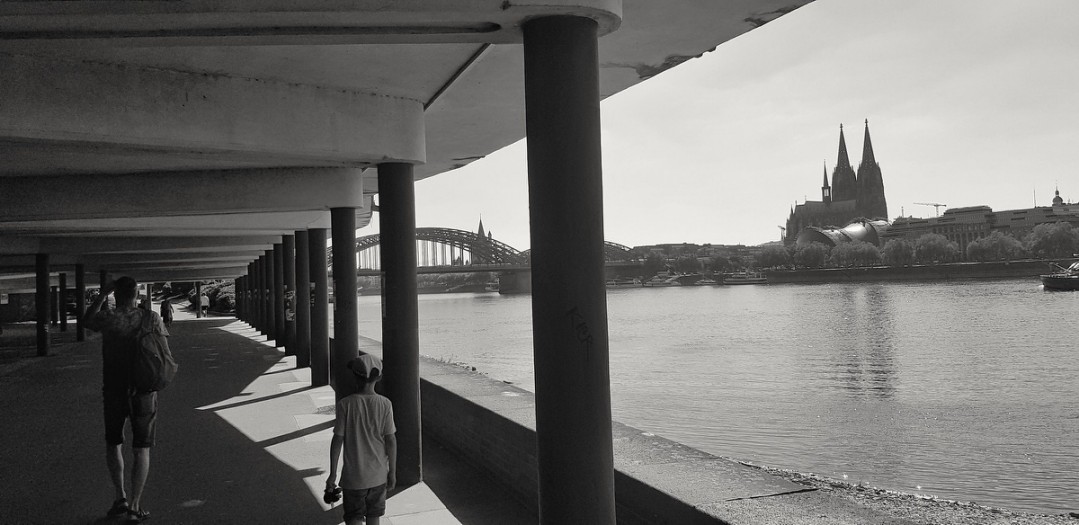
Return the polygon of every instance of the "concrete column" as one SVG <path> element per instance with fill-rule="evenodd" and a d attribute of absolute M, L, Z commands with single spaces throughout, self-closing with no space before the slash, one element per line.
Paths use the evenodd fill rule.
<path fill-rule="evenodd" d="M 203 306 L 202 299 L 202 281 L 197 281 L 195 287 L 195 294 L 196 300 L 195 302 L 196 318 L 203 318 L 202 310 Z"/>
<path fill-rule="evenodd" d="M 311 362 L 310 350 L 311 346 L 311 290 L 309 240 L 308 233 L 305 229 L 295 233 L 295 288 L 296 292 L 295 305 L 296 318 L 295 323 L 295 330 L 296 340 L 295 349 L 297 357 L 296 363 L 298 368 L 309 367 Z"/>
<path fill-rule="evenodd" d="M 282 242 L 283 252 L 283 278 L 284 300 L 285 355 L 296 355 L 296 321 L 295 317 L 296 307 L 296 275 L 295 270 L 296 264 L 295 235 L 285 235 Z"/>
<path fill-rule="evenodd" d="M 66 306 L 67 284 L 67 275 L 64 271 L 59 274 L 58 310 L 59 316 L 60 332 L 67 332 L 67 314 L 68 314 Z"/>
<path fill-rule="evenodd" d="M 329 342 L 327 248 L 327 232 L 325 228 L 308 229 L 309 241 L 309 273 L 311 293 L 311 323 L 310 328 L 311 346 L 310 350 L 312 387 L 322 386 L 330 384 L 329 373 Z"/>
<path fill-rule="evenodd" d="M 82 323 L 82 318 L 85 312 L 86 291 L 85 276 L 85 268 L 83 264 L 75 264 L 75 271 L 76 319 L 76 341 L 80 342 L 85 341 L 85 329 Z"/>
<path fill-rule="evenodd" d="M 579 523 L 615 524 L 615 508 L 609 374 L 609 355 L 605 284 L 597 35 L 597 23 L 589 18 L 564 16 L 531 19 L 523 25 L 527 147 L 532 265 L 532 297 L 541 524 Z"/>
<path fill-rule="evenodd" d="M 397 474 L 399 483 L 405 487 L 422 481 L 421 424 L 419 389 L 419 355 L 415 205 L 413 165 L 404 163 L 383 163 L 378 166 L 380 205 L 380 223 L 383 317 L 383 360 L 386 367 L 384 385 L 386 395 L 393 402 L 398 446 Z"/>
<path fill-rule="evenodd" d="M 253 263 L 254 269 L 254 277 L 252 282 L 253 292 L 253 308 L 256 322 L 255 326 L 259 333 L 265 334 L 265 323 L 264 325 L 265 316 L 263 286 L 263 256 L 259 256 Z"/>
<path fill-rule="evenodd" d="M 266 300 L 266 307 L 265 332 L 267 335 L 267 341 L 273 341 L 276 348 L 278 342 L 277 317 L 275 286 L 276 280 L 274 254 L 275 250 L 265 250 L 264 263 L 264 284 Z"/>
<path fill-rule="evenodd" d="M 355 252 L 355 235 L 356 229 L 355 208 L 349 207 L 331 208 L 331 224 L 333 255 L 332 259 L 334 300 L 333 309 L 334 341 L 330 363 L 330 376 L 338 399 L 353 393 L 354 381 L 348 376 L 349 372 L 345 366 L 347 362 L 358 354 L 357 270 Z"/>
<path fill-rule="evenodd" d="M 242 319 L 242 277 L 235 278 L 233 283 L 234 287 L 234 294 L 235 298 L 234 305 L 234 315 L 238 320 Z"/>
<path fill-rule="evenodd" d="M 284 281 L 284 250 L 283 243 L 275 243 L 272 251 L 273 259 L 273 276 L 272 287 L 274 319 L 274 334 L 275 346 L 279 348 L 285 346 L 286 342 L 286 322 L 284 309 L 285 301 L 284 294 L 285 290 Z"/>
<path fill-rule="evenodd" d="M 59 290 L 57 286 L 50 286 L 50 296 L 49 300 L 51 324 L 55 326 L 59 324 Z"/>
<path fill-rule="evenodd" d="M 49 255 L 38 253 L 35 261 L 36 281 L 36 294 L 35 298 L 37 355 L 43 357 L 49 355 L 50 349 L 49 324 L 50 306 L 50 288 Z"/>

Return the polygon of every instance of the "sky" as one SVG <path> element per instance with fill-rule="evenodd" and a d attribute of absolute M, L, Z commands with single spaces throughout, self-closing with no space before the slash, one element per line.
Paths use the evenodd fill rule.
<path fill-rule="evenodd" d="M 985 205 L 1001 210 L 1049 205 L 1057 186 L 1066 202 L 1079 202 L 1079 0 L 819 0 L 721 45 L 717 49 L 608 98 L 601 103 L 604 183 L 604 228 L 606 240 L 632 246 L 666 243 L 759 244 L 777 240 L 794 203 L 821 199 L 822 174 L 835 168 L 841 123 L 853 167 L 861 161 L 864 121 L 868 119 L 875 156 L 882 170 L 890 216 L 933 217 L 935 208 L 914 203 L 942 203 L 950 207 Z M 523 140 L 464 167 L 416 183 L 417 227 L 448 227 L 475 231 L 480 219 L 495 238 L 523 251 L 529 247 L 526 146 Z M 377 215 L 359 236 L 378 232 Z"/>

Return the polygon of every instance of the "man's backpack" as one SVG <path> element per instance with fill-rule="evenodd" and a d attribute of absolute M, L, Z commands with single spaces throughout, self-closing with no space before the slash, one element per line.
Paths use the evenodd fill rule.
<path fill-rule="evenodd" d="M 155 330 L 152 312 L 144 311 L 142 321 L 137 336 L 131 371 L 131 377 L 132 383 L 136 390 L 142 392 L 158 391 L 167 387 L 173 380 L 177 371 L 178 367 L 172 356 L 166 337 Z"/>

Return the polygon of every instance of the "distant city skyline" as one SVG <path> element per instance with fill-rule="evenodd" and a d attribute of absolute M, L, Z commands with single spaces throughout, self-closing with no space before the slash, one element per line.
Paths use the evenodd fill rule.
<path fill-rule="evenodd" d="M 1074 175 L 1079 131 L 1078 62 L 1073 55 L 1079 44 L 1079 2 L 1059 0 L 971 2 L 962 0 L 818 0 L 603 102 L 605 238 L 629 246 L 666 243 L 759 244 L 779 239 L 780 229 L 794 204 L 820 199 L 822 160 L 830 174 L 835 167 L 840 123 L 846 128 L 851 164 L 861 162 L 861 125 L 868 118 L 877 160 L 881 167 L 890 216 L 935 216 L 934 208 L 914 203 L 942 203 L 952 207 L 986 205 L 998 210 L 1048 206 L 1058 186 L 1066 202 L 1079 199 L 1079 178 Z M 495 238 L 521 250 L 529 248 L 526 147 L 523 140 L 470 165 L 417 183 L 417 226 L 442 226 L 474 231 L 480 218 Z M 377 233 L 378 214 L 358 235 Z"/>

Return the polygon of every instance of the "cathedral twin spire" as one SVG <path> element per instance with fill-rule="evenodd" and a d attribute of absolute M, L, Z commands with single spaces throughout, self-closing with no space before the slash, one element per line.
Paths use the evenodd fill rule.
<path fill-rule="evenodd" d="M 865 126 L 862 158 L 856 173 L 850 162 L 842 124 L 840 126 L 840 138 L 837 164 L 833 172 L 830 187 L 826 175 L 822 192 L 822 198 L 827 203 L 839 201 L 855 200 L 858 212 L 867 218 L 887 218 L 887 208 L 881 172 L 873 151 L 867 120 Z"/>

